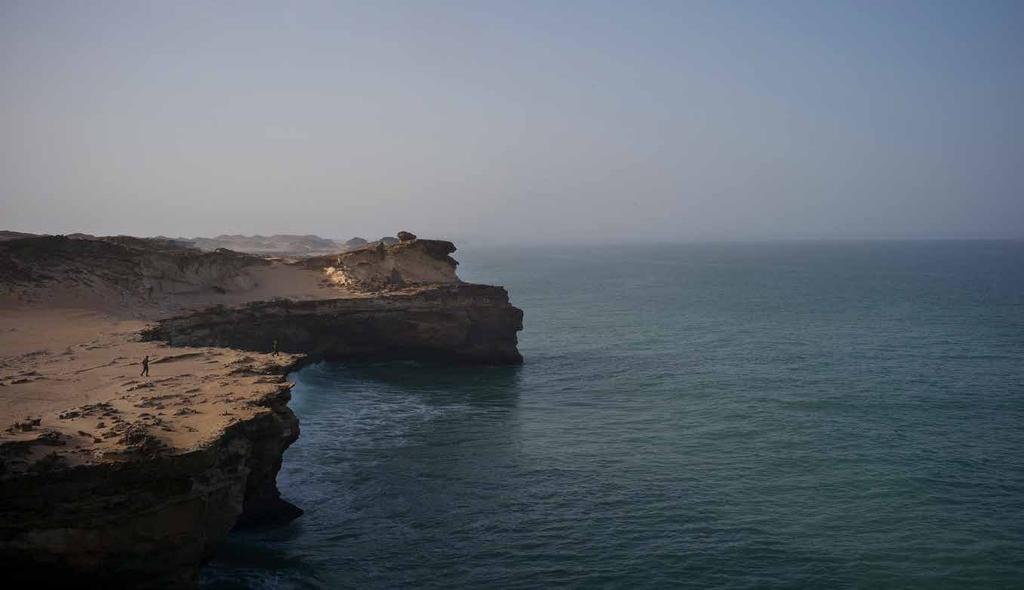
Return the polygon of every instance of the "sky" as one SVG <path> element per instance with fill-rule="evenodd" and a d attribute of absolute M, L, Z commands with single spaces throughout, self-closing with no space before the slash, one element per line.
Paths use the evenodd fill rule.
<path fill-rule="evenodd" d="M 378 237 L 406 229 L 425 237 L 474 241 L 551 243 L 757 239 L 1024 237 L 1024 2 L 961 1 L 753 2 L 529 2 L 341 2 L 77 2 L 0 0 L 0 229 L 34 232 L 193 236 L 227 233 L 312 233 L 333 238 Z"/>

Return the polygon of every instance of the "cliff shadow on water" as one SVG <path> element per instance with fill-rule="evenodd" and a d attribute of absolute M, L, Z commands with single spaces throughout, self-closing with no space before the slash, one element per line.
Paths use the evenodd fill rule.
<path fill-rule="evenodd" d="M 514 405 L 518 392 L 522 367 L 518 365 L 453 365 L 448 363 L 424 361 L 359 362 L 337 362 L 328 360 L 313 363 L 289 374 L 289 378 L 297 378 L 299 390 L 303 390 L 310 380 L 327 380 L 333 382 L 348 382 L 358 385 L 385 387 L 423 396 L 425 400 L 434 400 L 440 403 L 450 403 L 457 400 L 468 404 L 492 404 Z"/>
<path fill-rule="evenodd" d="M 361 551 L 373 551 L 378 542 L 400 547 L 418 533 L 394 525 L 397 515 L 417 515 L 414 520 L 433 519 L 438 505 L 456 510 L 449 482 L 479 479 L 481 465 L 501 465 L 516 461 L 513 444 L 473 445 L 472 461 L 454 450 L 474 440 L 512 440 L 523 435 L 517 427 L 523 367 L 462 365 L 409 361 L 387 362 L 319 362 L 308 364 L 287 376 L 295 384 L 291 406 L 303 424 L 303 435 L 286 452 L 278 483 L 284 497 L 306 510 L 304 516 L 282 527 L 235 530 L 201 574 L 200 586 L 209 589 L 263 587 L 332 588 L 344 571 L 361 569 L 359 564 L 340 565 L 333 549 L 339 542 L 356 544 L 375 539 Z M 453 448 L 453 452 L 440 462 L 434 455 L 438 448 Z"/>

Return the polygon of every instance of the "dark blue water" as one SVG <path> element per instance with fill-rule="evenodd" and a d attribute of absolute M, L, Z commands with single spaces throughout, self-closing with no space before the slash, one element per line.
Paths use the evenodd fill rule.
<path fill-rule="evenodd" d="M 236 535 L 203 576 L 206 588 L 532 588 L 547 587 L 662 588 L 672 586 L 735 588 L 997 588 L 1024 587 L 1024 242 L 854 242 L 607 247 L 485 249 L 467 246 L 459 254 L 463 279 L 505 285 L 526 316 L 520 347 L 527 360 L 522 368 L 458 368 L 397 364 L 363 366 L 315 365 L 298 372 L 293 407 L 302 421 L 302 436 L 287 454 L 279 483 L 286 497 L 308 510 L 303 518 L 282 529 Z"/>

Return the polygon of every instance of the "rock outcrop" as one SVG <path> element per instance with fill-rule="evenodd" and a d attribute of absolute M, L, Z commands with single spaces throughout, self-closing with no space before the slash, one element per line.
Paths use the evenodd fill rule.
<path fill-rule="evenodd" d="M 276 339 L 280 351 L 306 354 L 309 359 L 424 359 L 489 364 L 517 364 L 523 361 L 517 349 L 517 332 L 522 329 L 522 311 L 509 304 L 507 292 L 501 287 L 466 284 L 450 284 L 391 291 L 376 297 L 345 298 L 297 302 L 283 301 L 258 302 L 233 308 L 217 308 L 162 320 L 144 334 L 145 338 L 159 340 L 175 346 L 213 346 L 256 351 L 270 351 Z"/>
<path fill-rule="evenodd" d="M 382 242 L 355 250 L 335 255 L 307 258 L 299 263 L 302 267 L 323 272 L 325 277 L 332 285 L 360 291 L 380 291 L 425 284 L 450 284 L 460 282 L 456 274 L 457 262 L 450 256 L 456 249 L 453 243 L 447 241 L 414 239 L 387 246 Z"/>
<path fill-rule="evenodd" d="M 188 449 L 172 449 L 139 424 L 129 426 L 114 444 L 121 443 L 121 451 L 83 461 L 70 450 L 64 455 L 44 448 L 45 459 L 31 462 L 20 457 L 35 451 L 30 444 L 0 446 L 0 567 L 6 584 L 40 584 L 44 587 L 108 587 L 169 588 L 195 586 L 200 565 L 238 522 L 253 523 L 294 518 L 302 511 L 281 499 L 275 483 L 284 450 L 299 436 L 298 421 L 287 405 L 291 387 L 280 374 L 268 392 L 245 399 L 237 420 L 232 420 L 215 436 Z M 233 408 L 227 400 L 219 406 L 225 413 Z M 51 430 L 50 438 L 59 441 L 61 437 Z"/>

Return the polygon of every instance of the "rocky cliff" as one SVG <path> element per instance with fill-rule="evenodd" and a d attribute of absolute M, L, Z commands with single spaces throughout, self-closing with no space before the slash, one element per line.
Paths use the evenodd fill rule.
<path fill-rule="evenodd" d="M 44 417 L 18 426 L 19 438 L 0 447 L 0 565 L 6 583 L 43 583 L 45 587 L 89 586 L 159 588 L 194 586 L 200 565 L 238 522 L 246 524 L 290 519 L 302 511 L 281 499 L 275 483 L 284 450 L 299 436 L 298 421 L 287 405 L 291 386 L 282 375 L 267 375 L 270 386 L 254 384 L 251 396 L 222 395 L 208 404 L 191 403 L 189 396 L 159 395 L 159 402 L 146 404 L 153 396 L 136 398 L 151 410 L 140 419 L 130 417 L 111 402 L 92 403 L 59 414 L 56 421 Z M 178 444 L 161 435 L 160 427 L 170 422 L 169 416 L 194 416 L 213 412 L 233 415 L 214 434 L 194 444 Z M 69 433 L 81 433 L 98 418 L 109 423 L 111 436 L 88 442 Z M 248 373 L 266 371 L 268 366 L 247 364 L 242 370 Z M 164 407 L 178 408 L 177 412 L 157 412 Z M 199 431 L 183 421 L 176 426 Z"/>
<path fill-rule="evenodd" d="M 304 301 L 270 301 L 229 308 L 216 308 L 161 320 L 143 336 L 177 346 L 214 346 L 257 351 L 271 351 L 275 340 L 280 351 L 306 354 L 309 359 L 419 359 L 491 364 L 517 364 L 523 361 L 517 349 L 517 332 L 522 329 L 522 311 L 509 304 L 507 292 L 501 287 L 466 284 L 424 286 L 382 293 L 372 297 L 357 297 Z"/>
<path fill-rule="evenodd" d="M 413 239 L 389 245 L 380 242 L 350 251 L 332 255 L 307 258 L 298 263 L 303 267 L 322 272 L 326 280 L 332 285 L 362 291 L 380 291 L 424 284 L 447 284 L 461 282 L 456 275 L 457 260 L 449 256 L 457 250 L 452 242 L 437 240 Z"/>
<path fill-rule="evenodd" d="M 298 422 L 287 406 L 290 388 L 283 375 L 288 368 L 316 359 L 419 359 L 465 363 L 516 364 L 523 361 L 516 347 L 523 312 L 511 305 L 504 288 L 462 283 L 455 273 L 454 244 L 403 234 L 403 240 L 383 240 L 342 254 L 281 260 L 227 251 L 203 252 L 174 240 L 79 236 L 9 236 L 0 242 L 0 436 L 0 566 L 5 582 L 88 587 L 192 587 L 200 566 L 233 527 L 293 519 L 302 512 L 281 498 L 275 483 L 285 450 L 298 436 Z M 150 360 L 150 375 L 139 376 L 141 358 Z"/>

